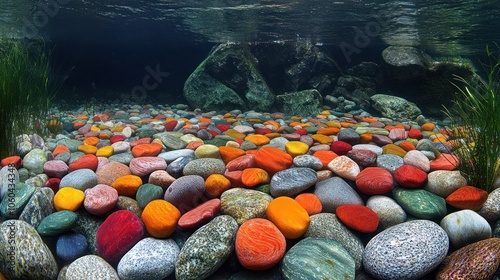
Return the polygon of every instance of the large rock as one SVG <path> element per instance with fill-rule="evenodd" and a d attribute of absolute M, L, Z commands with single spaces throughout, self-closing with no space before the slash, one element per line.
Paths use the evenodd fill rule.
<path fill-rule="evenodd" d="M 371 104 L 374 109 L 380 112 L 383 117 L 394 119 L 408 119 L 412 120 L 421 114 L 421 110 L 417 107 L 415 103 L 409 101 L 403 98 L 389 95 L 381 94 L 376 94 L 371 97 Z"/>
<path fill-rule="evenodd" d="M 382 51 L 382 56 L 386 75 L 388 79 L 398 83 L 402 83 L 415 81 L 423 78 L 429 65 L 432 61 L 430 57 L 416 48 L 404 46 L 391 46 Z"/>
<path fill-rule="evenodd" d="M 278 110 L 286 114 L 291 115 L 308 116 L 312 116 L 316 115 L 321 111 L 323 103 L 323 99 L 321 95 L 318 91 L 313 89 L 294 92 L 278 95 L 276 98 Z"/>
<path fill-rule="evenodd" d="M 249 108 L 260 111 L 267 111 L 272 107 L 275 97 L 266 83 L 258 70 L 258 62 L 251 52 L 249 46 L 244 44 L 221 44 L 214 49 L 211 53 L 197 68 L 190 76 L 187 80 L 184 86 L 184 96 L 190 105 L 195 108 L 199 108 L 206 111 L 215 110 L 221 111 L 226 110 L 240 109 L 245 110 Z"/>

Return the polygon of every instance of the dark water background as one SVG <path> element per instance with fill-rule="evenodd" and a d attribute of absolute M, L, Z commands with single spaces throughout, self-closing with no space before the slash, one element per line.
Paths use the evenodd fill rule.
<path fill-rule="evenodd" d="M 500 39 L 500 1 L 469 1 L 465 0 L 445 1 L 418 0 L 412 1 L 384 1 L 272 0 L 255 1 L 217 0 L 190 0 L 186 1 L 152 0 L 101 0 L 0 0 L 0 32 L 5 36 L 34 38 L 42 35 L 53 51 L 53 65 L 63 77 L 68 73 L 64 92 L 74 91 L 90 95 L 105 92 L 129 92 L 133 87 L 141 84 L 148 67 L 170 73 L 150 94 L 154 98 L 177 98 L 181 93 L 183 84 L 187 77 L 205 57 L 215 44 L 223 42 L 251 42 L 257 44 L 302 41 L 317 45 L 329 52 L 342 67 L 348 67 L 361 61 L 380 60 L 380 52 L 389 45 L 403 45 L 416 46 L 434 57 L 469 57 L 476 62 L 484 56 L 486 44 L 491 45 Z"/>

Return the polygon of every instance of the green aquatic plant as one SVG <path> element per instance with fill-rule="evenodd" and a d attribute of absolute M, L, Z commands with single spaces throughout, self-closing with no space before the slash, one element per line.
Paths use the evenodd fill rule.
<path fill-rule="evenodd" d="M 500 90 L 500 55 L 496 54 L 486 47 L 488 61 L 484 64 L 486 72 L 486 78 L 478 76 L 470 82 L 458 76 L 454 77 L 462 86 L 454 84 L 458 89 L 458 95 L 450 109 L 445 108 L 445 112 L 451 120 L 451 134 L 460 141 L 452 141 L 454 153 L 458 158 L 457 168 L 467 180 L 469 184 L 483 189 L 489 192 L 493 190 L 496 181 L 500 175 L 500 102 L 499 98 Z"/>
<path fill-rule="evenodd" d="M 0 158 L 15 154 L 16 150 L 15 137 L 24 133 L 32 133 L 36 130 L 44 130 L 45 121 L 50 109 L 50 104 L 55 92 L 51 78 L 51 72 L 48 53 L 46 54 L 45 46 L 43 41 L 27 41 L 0 37 L 0 154 Z"/>

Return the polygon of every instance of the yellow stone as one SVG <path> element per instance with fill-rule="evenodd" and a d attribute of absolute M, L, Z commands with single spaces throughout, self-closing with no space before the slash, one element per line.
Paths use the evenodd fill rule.
<path fill-rule="evenodd" d="M 57 192 L 54 196 L 54 208 L 58 211 L 64 210 L 75 211 L 81 206 L 84 200 L 84 192 L 78 189 L 71 187 L 64 187 L 57 191 Z"/>
<path fill-rule="evenodd" d="M 113 155 L 114 149 L 112 146 L 104 146 L 106 147 L 102 147 L 97 150 L 95 155 L 98 157 L 111 157 L 109 156 Z"/>
<path fill-rule="evenodd" d="M 315 134 L 311 136 L 312 139 L 317 142 L 321 144 L 329 144 L 333 142 L 333 139 L 330 137 L 326 135 L 320 134 Z"/>
<path fill-rule="evenodd" d="M 113 126 L 115 127 L 111 128 L 111 132 L 115 133 L 116 132 L 122 132 L 124 128 L 124 126 L 120 125 L 116 125 L 118 126 Z"/>
<path fill-rule="evenodd" d="M 94 125 L 92 125 L 90 130 L 93 132 L 97 132 L 100 131 L 100 128 Z"/>
<path fill-rule="evenodd" d="M 285 144 L 285 149 L 287 153 L 294 157 L 301 155 L 303 155 L 307 153 L 309 149 L 309 147 L 306 143 L 298 141 L 290 141 Z"/>
<path fill-rule="evenodd" d="M 220 154 L 219 149 L 217 146 L 209 144 L 204 144 L 195 149 L 195 156 L 198 158 L 220 158 Z"/>
<path fill-rule="evenodd" d="M 97 147 L 89 145 L 87 145 L 83 144 L 85 145 L 81 145 L 78 147 L 78 151 L 82 152 L 86 154 L 96 154 L 96 153 L 98 149 Z"/>
<path fill-rule="evenodd" d="M 405 156 L 407 152 L 403 149 L 397 145 L 393 144 L 388 144 L 384 146 L 382 152 L 384 154 L 393 154 L 398 156 L 403 157 Z"/>
<path fill-rule="evenodd" d="M 245 141 L 249 141 L 253 143 L 258 146 L 264 145 L 269 143 L 270 141 L 270 140 L 267 136 L 259 134 L 251 134 L 253 135 L 249 135 L 244 138 Z"/>
<path fill-rule="evenodd" d="M 225 135 L 231 137 L 235 139 L 243 139 L 247 136 L 245 134 L 238 131 L 234 129 L 228 129 L 225 133 Z"/>
<path fill-rule="evenodd" d="M 320 111 L 320 115 L 330 115 L 331 114 L 329 110 L 325 110 L 321 112 Z"/>
<path fill-rule="evenodd" d="M 180 137 L 181 140 L 187 143 L 196 142 L 203 143 L 205 142 L 201 139 L 191 134 L 187 134 Z"/>
<path fill-rule="evenodd" d="M 310 218 L 306 210 L 295 200 L 289 197 L 282 196 L 276 198 L 270 202 L 266 210 L 266 215 L 268 219 L 276 225 L 286 238 L 291 239 L 299 238 L 305 233 L 309 226 L 310 222 Z"/>
<path fill-rule="evenodd" d="M 333 121 L 330 121 L 326 122 L 326 125 L 329 127 L 333 127 L 340 128 L 342 127 L 340 123 L 341 122 Z"/>

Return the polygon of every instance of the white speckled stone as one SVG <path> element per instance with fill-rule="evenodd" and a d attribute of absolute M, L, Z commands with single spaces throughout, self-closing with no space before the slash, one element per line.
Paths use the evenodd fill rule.
<path fill-rule="evenodd" d="M 492 230 L 490 225 L 485 219 L 475 212 L 471 210 L 462 210 L 450 214 L 446 216 L 441 220 L 440 225 L 447 233 L 453 246 L 459 248 L 478 241 L 492 237 Z"/>
<path fill-rule="evenodd" d="M 407 215 L 403 208 L 393 199 L 389 197 L 380 195 L 376 195 L 371 197 L 366 201 L 366 206 L 374 211 L 378 215 L 379 219 L 379 225 L 381 229 L 386 229 L 392 226 L 402 223 L 406 221 Z"/>
<path fill-rule="evenodd" d="M 334 172 L 334 173 L 343 178 L 354 181 L 355 180 L 357 175 L 360 173 L 360 169 L 358 165 L 355 161 L 350 158 L 346 156 L 338 156 L 329 163 L 328 164 L 328 168 Z"/>
<path fill-rule="evenodd" d="M 174 271 L 176 259 L 180 251 L 178 245 L 171 239 L 157 239 L 149 237 L 140 241 L 129 251 L 121 259 L 117 267 L 118 274 L 121 280 L 148 280 L 163 279 L 169 276 Z"/>
<path fill-rule="evenodd" d="M 87 255 L 77 259 L 69 265 L 67 269 L 63 278 L 68 280 L 75 279 L 98 280 L 106 279 L 113 280 L 120 280 L 116 272 L 112 266 L 102 258 L 96 255 Z"/>
<path fill-rule="evenodd" d="M 462 176 L 458 170 L 453 171 L 443 170 L 439 170 L 428 173 L 428 182 L 424 189 L 445 198 L 453 192 L 463 186 L 467 185 L 466 179 Z"/>
<path fill-rule="evenodd" d="M 488 196 L 488 197 L 486 201 L 481 208 L 477 213 L 486 219 L 490 221 L 495 221 L 499 219 L 500 219 L 500 188 L 493 190 Z"/>
<path fill-rule="evenodd" d="M 449 246 L 449 241 L 448 236 L 444 230 L 434 222 L 427 220 L 414 220 L 391 227 L 383 231 L 371 239 L 365 248 L 363 259 L 363 265 L 366 272 L 378 279 L 391 280 L 407 279 L 408 280 L 421 278 L 430 272 L 435 268 L 443 261 L 447 254 Z"/>

